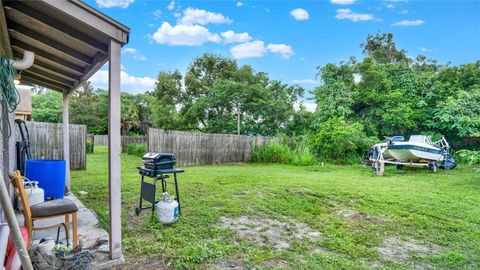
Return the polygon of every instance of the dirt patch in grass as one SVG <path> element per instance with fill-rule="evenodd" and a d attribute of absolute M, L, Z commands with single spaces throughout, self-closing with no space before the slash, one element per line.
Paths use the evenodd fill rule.
<path fill-rule="evenodd" d="M 322 236 L 320 232 L 314 230 L 304 223 L 299 223 L 294 221 L 288 222 L 279 221 L 279 220 L 266 217 L 259 217 L 239 216 L 237 217 L 221 217 L 219 227 L 224 228 L 232 229 L 236 231 L 240 237 L 253 242 L 261 246 L 272 245 L 277 251 L 287 249 L 296 240 L 306 239 L 311 240 L 318 240 Z"/>
<path fill-rule="evenodd" d="M 349 221 L 368 221 L 378 223 L 383 223 L 391 221 L 391 219 L 387 217 L 383 216 L 376 216 L 364 213 L 361 213 L 357 211 L 353 210 L 337 210 L 339 211 L 335 211 L 335 214 L 342 217 L 344 220 Z"/>
<path fill-rule="evenodd" d="M 435 254 L 439 252 L 440 248 L 436 245 L 426 244 L 410 239 L 404 240 L 398 237 L 394 236 L 385 239 L 380 247 L 377 248 L 383 258 L 384 259 L 398 262 L 403 263 L 412 262 L 412 255 L 416 254 L 420 256 L 426 256 Z"/>
<path fill-rule="evenodd" d="M 114 268 L 114 270 L 128 270 L 132 269 L 139 270 L 164 270 L 171 269 L 170 263 L 166 258 L 159 256 L 134 256 L 130 257 L 126 257 L 126 262 L 124 265 Z"/>
<path fill-rule="evenodd" d="M 244 270 L 249 269 L 245 266 L 244 262 L 244 258 L 242 257 L 236 257 L 238 258 L 233 258 L 228 260 L 224 260 L 216 262 L 211 269 L 226 270 Z"/>
<path fill-rule="evenodd" d="M 244 270 L 251 269 L 245 265 L 245 258 L 241 257 L 238 257 L 233 259 L 220 261 L 214 264 L 211 269 L 220 270 Z M 263 262 L 258 265 L 259 269 L 289 269 L 288 262 L 280 259 L 273 258 Z M 254 270 L 258 268 L 253 268 Z"/>

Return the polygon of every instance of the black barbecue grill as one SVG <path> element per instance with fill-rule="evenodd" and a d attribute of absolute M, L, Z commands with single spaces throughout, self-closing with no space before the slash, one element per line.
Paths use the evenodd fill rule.
<path fill-rule="evenodd" d="M 152 208 L 152 216 L 154 212 L 156 203 L 160 200 L 156 200 L 156 194 L 157 182 L 160 181 L 162 186 L 162 193 L 167 191 L 167 180 L 171 174 L 174 176 L 175 191 L 180 213 L 181 209 L 180 200 L 178 189 L 177 177 L 177 173 L 181 173 L 185 170 L 173 168 L 176 161 L 173 153 L 147 153 L 141 158 L 145 166 L 137 167 L 137 168 L 141 177 L 141 190 L 139 206 L 134 210 L 138 216 L 142 210 L 148 209 Z M 143 200 L 145 200 L 151 204 L 151 206 L 143 206 Z M 151 183 L 146 181 L 145 180 L 145 176 L 152 179 Z"/>

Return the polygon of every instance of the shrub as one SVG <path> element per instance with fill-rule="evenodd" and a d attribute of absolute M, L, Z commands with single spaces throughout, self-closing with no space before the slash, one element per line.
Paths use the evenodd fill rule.
<path fill-rule="evenodd" d="M 94 145 L 92 141 L 90 140 L 86 140 L 86 146 L 85 144 L 86 149 L 86 153 L 89 154 L 94 152 Z"/>
<path fill-rule="evenodd" d="M 127 154 L 136 156 L 140 156 L 140 157 L 144 155 L 147 151 L 147 145 L 145 144 L 129 144 L 127 147 Z"/>
<path fill-rule="evenodd" d="M 312 134 L 310 140 L 311 149 L 317 158 L 323 161 L 330 161 L 338 163 L 354 163 L 358 162 L 367 154 L 369 149 L 375 141 L 375 139 L 368 137 L 364 131 L 364 127 L 361 123 L 355 122 L 348 122 L 342 117 L 338 118 L 334 117 L 325 122 L 316 130 Z"/>
<path fill-rule="evenodd" d="M 460 150 L 455 153 L 455 156 L 458 162 L 466 164 L 471 166 L 472 165 L 479 165 L 480 163 L 480 151 L 469 150 L 463 149 L 464 150 Z"/>

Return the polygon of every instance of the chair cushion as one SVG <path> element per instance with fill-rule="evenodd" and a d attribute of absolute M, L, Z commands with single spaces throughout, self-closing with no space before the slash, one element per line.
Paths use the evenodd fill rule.
<path fill-rule="evenodd" d="M 31 206 L 32 217 L 35 218 L 42 217 L 46 217 L 64 214 L 73 213 L 78 211 L 78 207 L 71 200 L 65 199 L 57 199 L 55 200 L 48 201 Z"/>

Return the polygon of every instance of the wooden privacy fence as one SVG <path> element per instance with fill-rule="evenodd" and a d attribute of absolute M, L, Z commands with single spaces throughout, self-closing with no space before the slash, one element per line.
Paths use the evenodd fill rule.
<path fill-rule="evenodd" d="M 258 136 L 257 137 L 241 135 L 215 134 L 202 133 L 198 132 L 169 131 L 158 129 L 154 129 L 150 128 L 148 132 L 148 152 L 166 152 L 175 154 L 178 165 L 185 166 L 207 164 L 214 164 L 238 162 L 245 162 L 249 161 L 253 145 L 263 145 L 272 138 L 268 137 Z"/>
<path fill-rule="evenodd" d="M 121 138 L 121 142 L 122 152 L 126 152 L 129 144 L 147 144 L 147 136 L 122 136 Z M 94 135 L 94 136 L 93 140 L 95 145 L 106 146 L 108 145 L 108 135 Z"/>
<path fill-rule="evenodd" d="M 62 124 L 34 122 L 26 122 L 30 137 L 31 149 L 31 154 L 34 159 L 63 159 L 63 131 Z M 70 148 L 70 166 L 71 170 L 86 169 L 86 153 L 85 149 L 86 137 L 86 125 L 78 125 L 70 124 L 69 126 L 70 142 L 69 140 Z M 21 135 L 16 127 L 16 140 L 21 141 Z"/>
<path fill-rule="evenodd" d="M 94 135 L 94 144 L 96 145 L 103 146 L 107 146 L 108 144 L 108 135 Z"/>
<path fill-rule="evenodd" d="M 147 144 L 147 136 L 122 136 L 121 142 L 122 152 L 126 152 L 129 144 Z"/>

